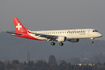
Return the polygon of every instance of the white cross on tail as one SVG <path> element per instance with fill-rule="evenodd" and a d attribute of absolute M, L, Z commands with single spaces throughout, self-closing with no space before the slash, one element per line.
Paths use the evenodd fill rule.
<path fill-rule="evenodd" d="M 22 29 L 22 27 L 19 22 L 18 25 L 15 27 L 18 28 L 19 31 L 21 27 Z"/>

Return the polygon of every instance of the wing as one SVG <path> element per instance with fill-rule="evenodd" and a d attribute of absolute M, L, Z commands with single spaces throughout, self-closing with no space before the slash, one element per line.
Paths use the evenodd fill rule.
<path fill-rule="evenodd" d="M 56 39 L 59 37 L 54 35 L 49 35 L 43 34 L 33 33 L 31 33 L 36 35 L 34 36 L 37 36 L 47 38 L 47 41 L 58 41 Z"/>

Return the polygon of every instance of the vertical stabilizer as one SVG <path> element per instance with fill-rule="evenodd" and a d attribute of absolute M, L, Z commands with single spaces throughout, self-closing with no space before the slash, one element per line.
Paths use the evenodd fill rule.
<path fill-rule="evenodd" d="M 18 19 L 17 17 L 13 17 L 13 19 L 15 27 L 16 33 L 23 33 L 27 32 L 25 28 Z"/>

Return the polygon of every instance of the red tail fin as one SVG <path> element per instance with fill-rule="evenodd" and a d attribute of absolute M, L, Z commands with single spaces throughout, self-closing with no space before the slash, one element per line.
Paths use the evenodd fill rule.
<path fill-rule="evenodd" d="M 14 25 L 15 25 L 16 33 L 22 33 L 25 32 L 23 33 L 27 32 L 25 28 L 18 19 L 19 18 L 13 17 Z"/>

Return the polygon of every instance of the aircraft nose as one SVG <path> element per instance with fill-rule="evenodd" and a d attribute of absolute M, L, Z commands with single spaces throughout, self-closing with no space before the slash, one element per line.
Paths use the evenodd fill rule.
<path fill-rule="evenodd" d="M 99 33 L 99 37 L 102 37 L 103 35 Z"/>

